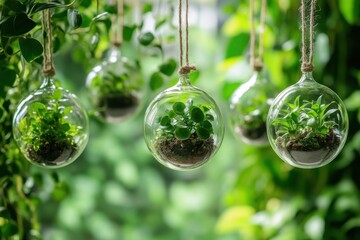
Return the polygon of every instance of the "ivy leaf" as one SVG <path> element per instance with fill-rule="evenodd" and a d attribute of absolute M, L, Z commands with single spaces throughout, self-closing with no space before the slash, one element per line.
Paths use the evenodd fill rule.
<path fill-rule="evenodd" d="M 65 7 L 66 5 L 59 3 L 54 2 L 42 3 L 36 2 L 33 6 L 30 11 L 30 14 L 33 14 L 40 11 L 47 9 L 55 8 L 60 7 Z"/>
<path fill-rule="evenodd" d="M 20 2 L 16 0 L 6 0 L 5 2 L 4 0 L 3 6 L 13 11 L 18 13 L 25 12 L 26 10 L 26 6 Z"/>
<path fill-rule="evenodd" d="M 19 41 L 20 49 L 22 54 L 26 61 L 30 63 L 31 62 L 42 55 L 43 51 L 43 48 L 41 43 L 37 40 L 33 38 L 20 38 Z"/>
<path fill-rule="evenodd" d="M 164 83 L 164 79 L 160 72 L 156 72 L 154 73 L 153 73 L 150 79 L 150 86 L 151 90 L 154 90 L 152 91 L 159 89 Z"/>
<path fill-rule="evenodd" d="M 6 19 L 0 24 L 1 32 L 2 36 L 8 37 L 19 36 L 24 34 L 30 31 L 36 26 L 36 22 L 35 22 L 31 19 L 24 13 L 20 13 L 14 16 L 11 16 Z"/>
<path fill-rule="evenodd" d="M 1 78 L 0 83 L 0 97 L 4 99 L 7 93 L 5 87 L 11 87 L 14 83 L 16 79 L 16 73 L 13 69 L 5 68 L 0 68 L 0 74 Z"/>
<path fill-rule="evenodd" d="M 141 35 L 140 34 L 139 40 L 140 44 L 144 46 L 147 46 L 151 44 L 155 38 L 153 34 L 151 32 L 147 32 L 145 33 Z"/>
<path fill-rule="evenodd" d="M 168 61 L 159 66 L 159 68 L 160 72 L 166 75 L 167 76 L 171 76 L 174 72 L 176 70 L 177 64 L 175 60 L 173 59 L 169 59 Z"/>
<path fill-rule="evenodd" d="M 7 238 L 8 238 L 18 233 L 18 229 L 17 225 L 13 220 L 9 219 L 9 221 L 6 221 L 6 222 L 1 228 L 2 237 Z"/>
<path fill-rule="evenodd" d="M 134 32 L 136 28 L 135 24 L 134 26 L 124 26 L 123 29 L 123 35 L 124 41 L 130 41 L 132 38 Z"/>

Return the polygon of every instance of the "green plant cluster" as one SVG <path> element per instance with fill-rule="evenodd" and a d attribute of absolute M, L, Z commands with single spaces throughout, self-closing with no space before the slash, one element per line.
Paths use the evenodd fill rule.
<path fill-rule="evenodd" d="M 335 101 L 328 104 L 322 104 L 322 95 L 315 101 L 305 101 L 301 104 L 300 96 L 296 97 L 294 103 L 287 103 L 287 108 L 281 110 L 278 117 L 271 123 L 276 127 L 276 134 L 277 138 L 276 140 L 283 148 L 290 142 L 297 142 L 302 144 L 305 148 L 316 149 L 323 148 L 321 139 L 327 138 L 329 134 L 336 133 L 337 122 L 331 120 L 330 116 L 340 110 L 336 106 L 329 109 L 329 107 L 335 105 Z"/>
<path fill-rule="evenodd" d="M 72 107 L 60 108 L 59 102 L 62 97 L 62 90 L 58 89 L 54 91 L 54 98 L 51 105 L 47 106 L 39 102 L 35 102 L 30 105 L 28 109 L 28 115 L 21 120 L 19 124 L 19 130 L 21 134 L 21 140 L 24 144 L 24 146 L 28 153 L 30 158 L 32 158 L 32 151 L 41 159 L 32 159 L 35 161 L 42 161 L 51 160 L 51 154 L 55 154 L 56 158 L 57 151 L 53 153 L 48 151 L 50 149 L 54 151 L 54 147 L 49 145 L 53 145 L 55 144 L 60 147 L 60 151 L 65 147 L 72 147 L 76 151 L 77 145 L 74 139 L 82 133 L 78 126 L 71 124 L 67 118 L 67 115 L 72 111 Z M 45 151 L 46 155 L 43 155 Z M 48 150 L 44 149 L 48 148 Z"/>
<path fill-rule="evenodd" d="M 136 83 L 132 83 L 132 82 L 128 80 L 129 76 L 127 73 L 121 74 L 119 75 L 112 72 L 106 72 L 103 77 L 97 76 L 91 81 L 90 89 L 91 88 L 99 88 L 102 95 L 107 96 L 127 95 L 130 95 L 133 90 L 137 90 L 139 86 L 138 87 Z"/>
<path fill-rule="evenodd" d="M 167 139 L 171 139 L 175 137 L 180 140 L 185 140 L 189 139 L 193 135 L 201 139 L 206 140 L 214 133 L 212 123 L 211 123 L 214 119 L 213 115 L 209 111 L 211 109 L 204 105 L 194 105 L 192 99 L 189 99 L 185 104 L 182 102 L 176 102 L 172 104 L 172 108 L 165 111 L 165 115 L 159 117 L 160 128 L 158 131 L 159 136 Z"/>

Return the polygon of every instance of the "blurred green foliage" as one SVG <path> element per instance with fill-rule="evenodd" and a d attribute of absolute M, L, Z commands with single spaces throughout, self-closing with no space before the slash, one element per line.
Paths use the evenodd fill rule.
<path fill-rule="evenodd" d="M 12 139 L 11 120 L 14 108 L 21 98 L 40 84 L 39 43 L 29 52 L 29 44 L 35 40 L 41 42 L 39 14 L 5 4 L 34 4 L 29 0 L 0 1 L 2 17 L 20 15 L 27 23 L 27 29 L 15 33 L 9 27 L 7 36 L 2 36 L 0 48 L 0 150 L 0 239 L 88 239 L 165 240 L 182 239 L 186 240 L 287 239 L 360 239 L 360 176 L 357 172 L 360 147 L 360 62 L 358 58 L 360 54 L 360 10 L 358 1 L 318 0 L 314 76 L 317 81 L 333 89 L 344 99 L 349 112 L 350 128 L 348 140 L 342 152 L 334 162 L 320 169 L 312 170 L 296 170 L 282 162 L 269 147 L 255 148 L 235 140 L 229 128 L 221 148 L 213 160 L 201 169 L 189 172 L 175 172 L 165 168 L 156 162 L 146 148 L 142 129 L 144 110 L 137 116 L 121 125 L 107 125 L 92 118 L 90 141 L 85 153 L 73 164 L 63 169 L 52 171 L 30 166 L 20 154 Z M 248 61 L 250 26 L 247 1 L 233 0 L 219 3 L 218 14 L 227 18 L 218 34 L 199 28 L 192 28 L 190 34 L 190 58 L 196 62 L 202 73 L 191 74 L 192 81 L 213 95 L 220 104 L 227 119 L 227 101 L 237 86 L 250 78 L 251 70 Z M 68 0 L 54 4 L 53 12 L 55 64 L 58 78 L 64 86 L 79 95 L 87 103 L 83 89 L 87 72 L 102 59 L 102 54 L 109 46 L 111 18 L 117 9 L 101 1 L 76 1 L 72 6 Z M 176 2 L 165 0 L 143 2 L 140 22 L 134 18 L 134 5 L 126 5 L 125 12 L 124 44 L 121 49 L 124 55 L 138 62 L 145 81 L 149 83 L 145 107 L 158 92 L 177 82 L 172 54 L 176 29 L 172 21 Z M 300 58 L 299 1 L 277 0 L 269 1 L 267 22 L 265 32 L 265 66 L 274 84 L 281 90 L 300 79 Z M 80 28 L 68 22 L 68 8 L 77 10 L 82 18 Z M 203 7 L 215 2 L 196 1 Z M 154 27 L 144 27 L 148 21 L 155 21 Z M 158 11 L 159 6 L 165 6 L 165 11 Z"/>

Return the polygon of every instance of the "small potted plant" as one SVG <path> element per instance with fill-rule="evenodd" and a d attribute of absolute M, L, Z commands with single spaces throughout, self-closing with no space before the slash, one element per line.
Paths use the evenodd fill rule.
<path fill-rule="evenodd" d="M 194 105 L 192 100 L 190 98 L 186 103 L 180 102 L 176 102 L 172 104 L 172 108 L 166 110 L 164 115 L 159 117 L 158 120 L 160 126 L 157 130 L 157 136 L 154 145 L 162 159 L 165 159 L 172 164 L 176 166 L 190 166 L 199 165 L 208 159 L 212 154 L 215 148 L 213 134 L 214 134 L 212 122 L 214 118 L 209 112 L 210 109 L 206 106 L 202 105 Z"/>
<path fill-rule="evenodd" d="M 339 129 L 339 127 L 335 120 L 339 118 L 339 109 L 334 101 L 327 104 L 322 103 L 322 95 L 315 101 L 304 101 L 301 103 L 299 95 L 293 103 L 287 103 L 285 108 L 281 109 L 277 118 L 272 121 L 271 123 L 275 130 L 275 141 L 276 147 L 282 151 L 286 156 L 288 158 L 297 163 L 305 165 L 310 165 L 317 164 L 329 158 L 338 150 L 341 140 Z"/>
<path fill-rule="evenodd" d="M 87 139 L 82 127 L 71 123 L 71 114 L 81 115 L 81 113 L 74 113 L 76 106 L 64 106 L 61 101 L 64 101 L 62 90 L 58 89 L 53 92 L 53 99 L 46 103 L 39 101 L 35 101 L 28 104 L 26 108 L 20 105 L 20 109 L 26 109 L 26 112 L 18 111 L 18 114 L 23 116 L 19 122 L 14 125 L 14 133 L 21 150 L 24 154 L 26 158 L 37 165 L 53 167 L 61 166 L 72 162 L 80 153 L 83 147 L 81 142 L 85 142 L 84 137 Z M 18 121 L 16 117 L 14 122 Z"/>
<path fill-rule="evenodd" d="M 105 119 L 111 122 L 115 121 L 120 118 L 120 119 L 128 116 L 135 112 L 139 104 L 138 96 L 134 93 L 138 91 L 138 85 L 129 81 L 129 75 L 125 73 L 118 75 L 110 71 L 108 71 L 103 74 L 103 76 L 99 75 L 93 78 L 89 86 L 92 92 L 94 90 L 97 92 L 93 95 L 95 96 L 92 100 L 95 107 L 101 118 Z"/>

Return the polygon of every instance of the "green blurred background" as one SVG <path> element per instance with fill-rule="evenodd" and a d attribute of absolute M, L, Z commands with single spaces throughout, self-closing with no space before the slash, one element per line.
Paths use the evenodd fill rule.
<path fill-rule="evenodd" d="M 295 169 L 279 159 L 270 147 L 257 148 L 243 143 L 235 137 L 229 125 L 228 108 L 229 98 L 235 89 L 250 78 L 249 51 L 250 28 L 249 13 L 249 1 L 231 0 L 190 0 L 190 61 L 198 67 L 199 75 L 194 84 L 209 93 L 221 107 L 226 123 L 226 133 L 222 146 L 214 158 L 200 169 L 188 172 L 178 172 L 165 168 L 154 159 L 148 150 L 143 139 L 143 119 L 146 107 L 156 94 L 175 83 L 178 75 L 171 76 L 159 89 L 152 90 L 149 85 L 150 76 L 164 59 L 176 58 L 178 53 L 176 30 L 176 19 L 172 12 L 176 6 L 176 1 L 142 1 L 143 6 L 152 5 L 152 11 L 135 13 L 134 1 L 128 1 L 127 17 L 124 22 L 130 26 L 139 19 L 144 23 L 140 32 L 151 31 L 161 43 L 163 53 L 155 46 L 146 47 L 138 45 L 136 35 L 122 46 L 122 52 L 131 59 L 139 61 L 146 86 L 144 104 L 140 113 L 132 119 L 117 125 L 105 124 L 91 117 L 91 130 L 89 144 L 80 158 L 70 166 L 57 170 L 46 170 L 35 167 L 30 168 L 30 179 L 38 184 L 35 204 L 38 210 L 42 238 L 48 240 L 79 239 L 117 240 L 237 240 L 268 239 L 275 240 L 310 239 L 314 240 L 327 239 L 360 239 L 360 177 L 359 170 L 360 132 L 360 2 L 356 0 L 319 0 L 316 13 L 315 64 L 314 78 L 319 82 L 331 88 L 344 100 L 349 114 L 350 128 L 348 139 L 343 151 L 332 163 L 320 169 L 308 170 Z M 300 80 L 300 43 L 301 37 L 299 12 L 300 0 L 269 0 L 265 33 L 265 66 L 274 85 L 280 90 Z M 101 61 L 101 52 L 109 46 L 108 37 L 100 35 L 100 42 L 96 49 L 90 53 L 88 44 L 91 37 L 77 33 L 69 36 L 55 58 L 57 77 L 64 86 L 81 97 L 86 105 L 85 79 L 92 66 Z M 84 19 L 92 19 L 96 8 L 96 1 L 90 1 L 89 5 L 81 4 L 78 8 Z M 154 25 L 164 17 L 168 23 L 155 30 Z M 255 2 L 258 10 L 260 1 Z"/>

